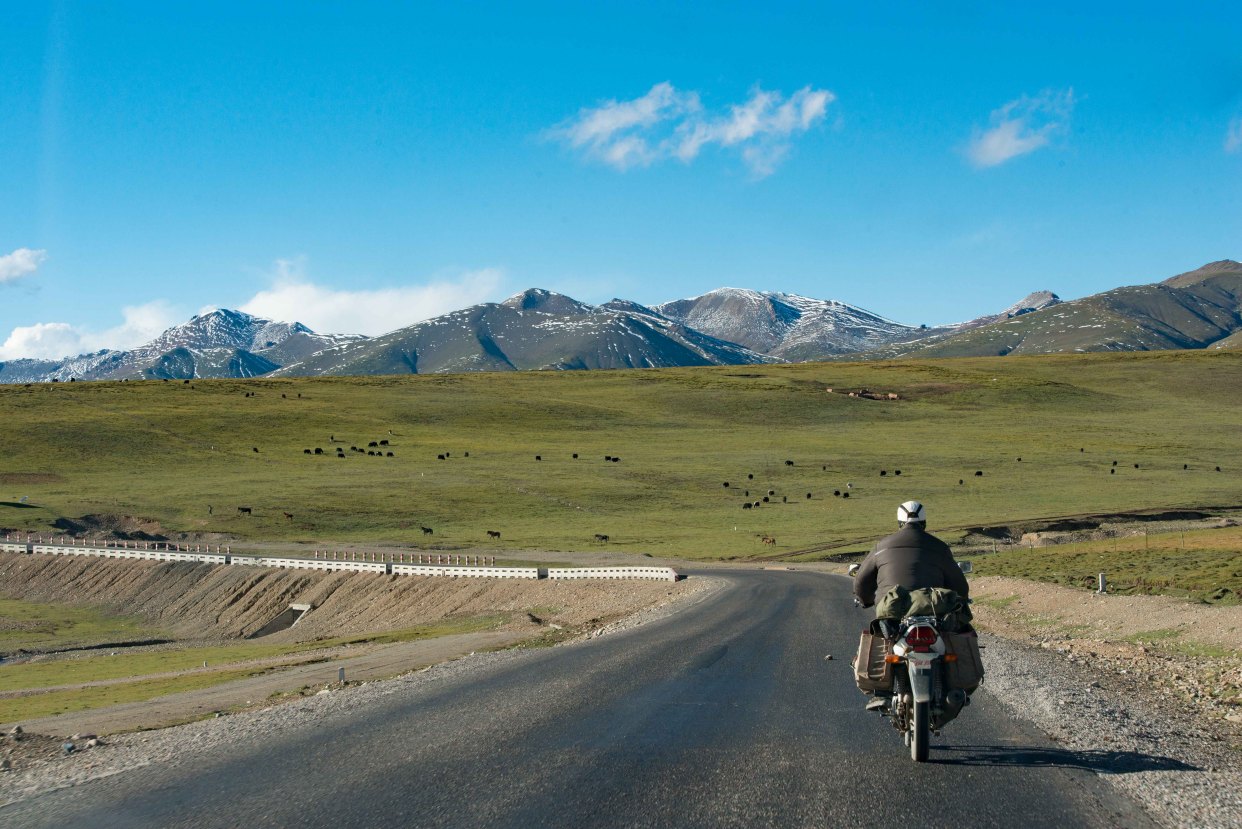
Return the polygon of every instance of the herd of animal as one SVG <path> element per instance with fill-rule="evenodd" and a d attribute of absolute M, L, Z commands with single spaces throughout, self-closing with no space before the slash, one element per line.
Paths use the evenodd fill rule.
<path fill-rule="evenodd" d="M 365 448 L 355 445 L 349 446 L 349 451 L 370 456 L 395 457 L 387 438 L 370 441 Z M 743 493 L 744 500 L 741 505 L 742 510 L 754 510 L 774 501 L 777 494 L 776 489 L 768 489 L 764 495 L 752 500 L 749 488 L 744 488 Z M 850 499 L 853 482 L 847 482 L 844 489 L 833 489 L 833 498 Z M 902 469 L 878 469 L 878 477 L 902 477 Z M 757 539 L 766 546 L 776 546 L 776 538 L 766 534 L 756 534 Z M 322 447 L 303 449 L 305 455 L 319 456 L 326 454 Z M 502 538 L 499 530 L 486 530 L 487 540 L 498 541 Z M 608 543 L 611 536 L 597 532 L 592 539 L 597 543 Z M 620 463 L 621 457 L 609 454 L 602 457 L 605 463 Z M 450 451 L 436 454 L 437 461 L 449 461 L 453 456 Z M 238 513 L 244 515 L 253 515 L 253 507 L 238 506 Z M 423 537 L 434 535 L 433 527 L 420 526 Z M 344 446 L 336 446 L 335 451 L 338 458 L 346 457 Z M 1119 461 L 1113 459 L 1109 474 L 1116 474 Z M 794 459 L 785 459 L 783 465 L 788 468 L 796 467 Z M 973 472 L 973 477 L 979 478 L 984 477 L 984 470 L 980 469 Z M 737 490 L 729 481 L 723 481 L 722 488 Z M 282 512 L 285 521 L 292 521 L 294 517 L 290 512 Z M 534 462 L 543 462 L 544 457 L 541 453 L 534 456 Z M 782 494 L 781 503 L 788 504 L 790 495 Z M 805 500 L 812 500 L 814 492 L 805 492 Z M 580 453 L 571 453 L 571 460 L 580 460 Z M 747 481 L 754 481 L 755 473 L 747 473 Z M 338 443 L 334 434 L 329 440 L 334 445 Z M 958 485 L 965 485 L 965 478 L 958 478 Z M 460 457 L 469 458 L 470 452 L 464 452 Z M 1190 470 L 1189 464 L 1183 464 L 1183 470 Z M 1024 460 L 1020 455 L 1015 461 L 1020 463 Z M 1215 466 L 1215 472 L 1221 472 L 1221 466 Z M 827 472 L 829 467 L 822 465 L 821 470 Z M 1141 468 L 1139 463 L 1133 463 L 1135 469 Z M 253 447 L 255 454 L 260 451 L 258 447 Z M 1085 453 L 1085 447 L 1078 450 Z"/>
<path fill-rule="evenodd" d="M 776 494 L 775 490 L 770 489 L 760 500 L 750 500 L 750 489 L 743 489 L 743 496 L 747 499 L 740 504 L 743 510 L 759 509 L 764 503 L 771 503 Z M 852 482 L 847 482 L 845 491 L 838 489 L 833 491 L 833 496 L 845 499 L 850 498 L 850 491 L 854 486 Z M 775 547 L 776 541 L 772 535 L 756 534 L 762 544 Z M 1114 459 L 1111 464 L 1110 474 L 1115 474 L 1119 462 Z M 878 477 L 887 477 L 891 473 L 886 469 L 879 469 Z M 973 477 L 984 478 L 984 470 L 974 470 Z M 795 461 L 787 459 L 783 462 L 786 467 L 795 467 Z M 721 488 L 728 489 L 733 488 L 729 481 L 724 481 Z M 896 477 L 902 475 L 902 471 L 896 468 L 891 474 Z M 754 473 L 747 473 L 747 481 L 754 481 Z M 781 503 L 788 503 L 788 495 L 781 495 Z M 1191 470 L 1190 464 L 1182 464 L 1182 470 L 1187 471 Z M 813 498 L 813 493 L 807 492 L 805 497 L 809 500 Z M 1133 463 L 1133 469 L 1141 469 L 1140 463 Z M 1221 472 L 1222 468 L 1218 465 L 1214 467 L 1214 472 Z M 965 479 L 958 479 L 958 485 L 965 485 Z M 1024 460 L 1018 455 L 1015 462 L 1020 463 Z M 829 471 L 825 464 L 820 470 Z M 1085 454 L 1085 446 L 1078 451 Z"/>

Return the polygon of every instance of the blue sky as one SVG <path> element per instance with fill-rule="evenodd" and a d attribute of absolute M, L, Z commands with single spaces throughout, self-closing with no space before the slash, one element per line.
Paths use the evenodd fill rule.
<path fill-rule="evenodd" d="M 1069 298 L 1169 276 L 1219 258 L 1242 258 L 1242 13 L 1236 3 L 1001 4 L 987 3 L 778 4 L 244 3 L 28 3 L 0 0 L 5 46 L 0 51 L 0 360 L 133 345 L 207 307 L 237 307 L 330 331 L 380 333 L 445 311 L 538 286 L 596 303 L 616 296 L 652 304 L 729 285 L 839 299 L 911 324 L 949 322 L 999 310 L 1030 291 L 1047 288 Z"/>

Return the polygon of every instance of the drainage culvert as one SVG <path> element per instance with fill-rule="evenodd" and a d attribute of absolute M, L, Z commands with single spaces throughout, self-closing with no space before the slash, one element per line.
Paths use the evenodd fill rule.
<path fill-rule="evenodd" d="M 250 639 L 261 638 L 290 628 L 295 625 L 305 613 L 312 609 L 312 604 L 291 604 L 286 610 L 276 616 L 256 632 L 245 638 Z"/>

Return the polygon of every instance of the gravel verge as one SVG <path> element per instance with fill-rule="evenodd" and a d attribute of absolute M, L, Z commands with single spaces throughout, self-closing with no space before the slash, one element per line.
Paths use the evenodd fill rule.
<path fill-rule="evenodd" d="M 1193 706 L 1158 696 L 1141 674 L 1104 670 L 1073 658 L 1069 650 L 1028 645 L 991 635 L 984 635 L 985 689 L 1020 717 L 1031 721 L 1072 753 L 1079 764 L 1096 772 L 1103 780 L 1140 804 L 1154 821 L 1169 827 L 1242 827 L 1242 755 L 1239 751 L 1239 730 L 1234 723 L 1209 715 Z"/>

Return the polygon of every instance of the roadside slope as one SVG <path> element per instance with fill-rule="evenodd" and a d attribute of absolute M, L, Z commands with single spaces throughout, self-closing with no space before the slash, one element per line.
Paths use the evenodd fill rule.
<path fill-rule="evenodd" d="M 313 605 L 294 628 L 264 638 L 271 642 L 300 641 L 407 628 L 455 616 L 535 613 L 542 621 L 572 626 L 615 617 L 661 600 L 683 588 L 677 583 L 637 581 L 579 582 L 399 576 L 359 573 L 336 573 L 184 563 L 106 560 L 85 557 L 0 554 L 0 593 L 11 598 L 102 606 L 144 617 L 180 639 L 230 639 L 251 635 L 294 602 Z"/>

